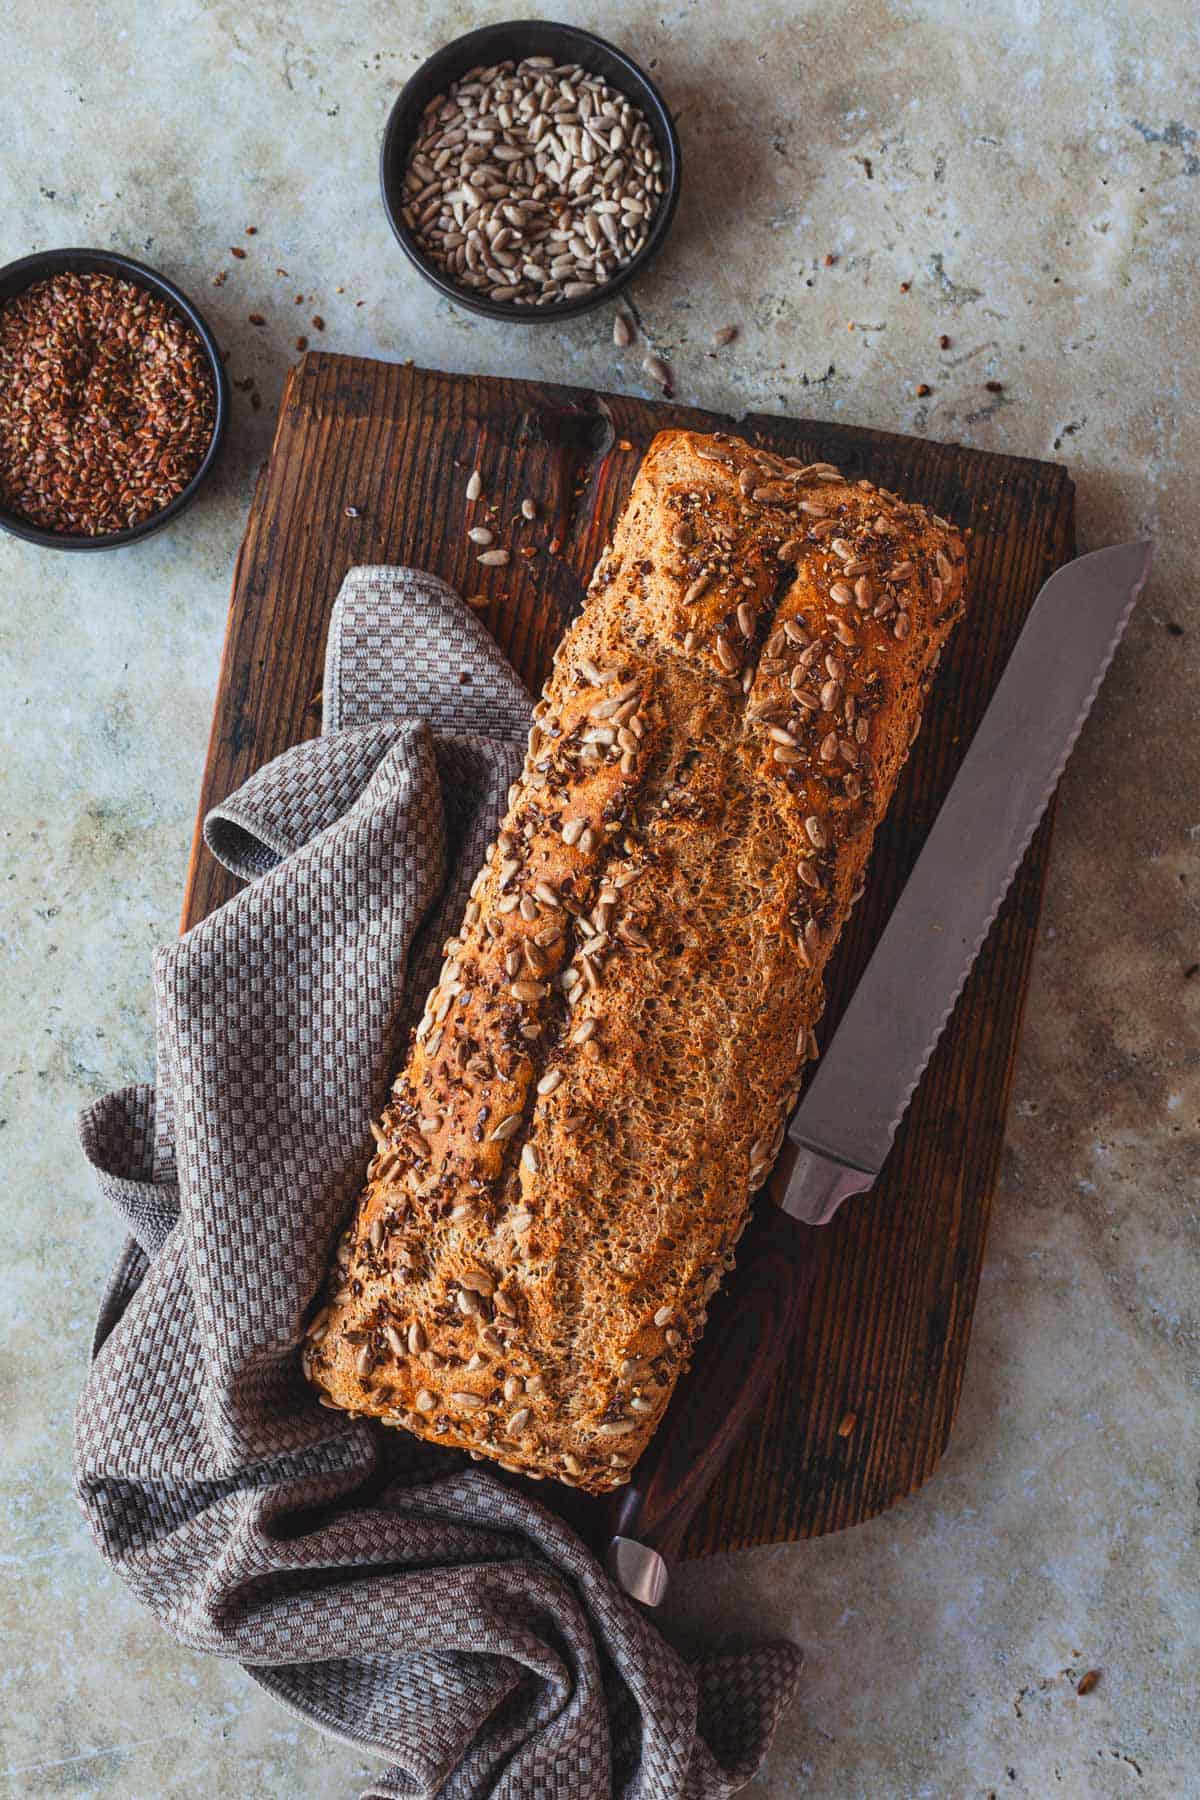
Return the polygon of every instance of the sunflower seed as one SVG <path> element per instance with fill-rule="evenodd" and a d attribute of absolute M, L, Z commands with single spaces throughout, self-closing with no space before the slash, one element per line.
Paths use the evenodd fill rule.
<path fill-rule="evenodd" d="M 911 627 L 910 620 L 908 614 L 902 611 L 897 616 L 893 629 L 893 635 L 898 641 L 902 641 L 908 637 Z"/>
<path fill-rule="evenodd" d="M 424 1351 L 427 1347 L 427 1335 L 419 1321 L 413 1321 L 409 1327 L 407 1335 L 407 1346 L 410 1353 L 415 1355 Z"/>
<path fill-rule="evenodd" d="M 482 491 L 482 482 L 479 469 L 475 469 L 468 480 L 466 490 L 466 499 L 472 503 L 480 498 Z"/>
<path fill-rule="evenodd" d="M 619 349 L 625 349 L 631 346 L 634 340 L 634 329 L 632 321 L 627 313 L 619 311 L 614 315 L 612 332 L 614 345 Z"/>
<path fill-rule="evenodd" d="M 825 849 L 827 840 L 823 826 L 819 818 L 815 815 L 809 815 L 804 822 L 806 834 L 815 849 Z"/>
<path fill-rule="evenodd" d="M 653 381 L 665 391 L 669 391 L 672 383 L 672 372 L 666 361 L 656 353 L 650 351 L 643 360 L 642 367 L 645 373 L 649 375 Z"/>
<path fill-rule="evenodd" d="M 520 1161 L 523 1168 L 534 1175 L 538 1172 L 539 1163 L 536 1151 L 531 1143 L 527 1142 L 522 1149 Z"/>
<path fill-rule="evenodd" d="M 373 1365 L 373 1353 L 369 1345 L 364 1345 L 358 1352 L 355 1358 L 355 1370 L 360 1378 L 367 1376 L 370 1372 Z"/>
<path fill-rule="evenodd" d="M 478 563 L 485 566 L 505 566 L 509 561 L 509 553 L 507 549 L 485 550 L 477 559 Z"/>
<path fill-rule="evenodd" d="M 504 1117 L 487 1135 L 487 1142 L 503 1142 L 511 1138 L 521 1126 L 523 1116 L 518 1111 Z"/>
<path fill-rule="evenodd" d="M 804 859 L 798 865 L 798 873 L 801 880 L 806 886 L 816 889 L 820 887 L 820 878 L 815 863 L 808 859 Z"/>
<path fill-rule="evenodd" d="M 797 562 L 803 552 L 803 545 L 801 539 L 791 538 L 780 545 L 776 553 L 779 561 L 793 564 Z"/>
<path fill-rule="evenodd" d="M 575 818 L 564 822 L 560 833 L 563 843 L 570 847 L 576 846 L 587 827 L 585 819 Z"/>
<path fill-rule="evenodd" d="M 563 1080 L 563 1072 L 561 1068 L 556 1068 L 549 1071 L 539 1079 L 536 1085 L 536 1092 L 543 1097 L 553 1093 Z"/>
<path fill-rule="evenodd" d="M 768 729 L 768 736 L 771 741 L 778 744 L 795 747 L 798 741 L 794 735 L 782 727 L 773 725 Z"/>
<path fill-rule="evenodd" d="M 423 1387 L 416 1395 L 413 1403 L 416 1410 L 422 1413 L 428 1413 L 433 1411 L 437 1404 L 437 1395 Z"/>
<path fill-rule="evenodd" d="M 806 753 L 798 748 L 791 748 L 781 745 L 776 745 L 772 751 L 772 757 L 775 762 L 787 766 L 799 766 L 807 760 Z"/>
<path fill-rule="evenodd" d="M 493 534 L 491 530 L 485 527 L 473 527 L 467 531 L 468 540 L 477 545 L 483 547 L 490 545 L 493 541 Z"/>
<path fill-rule="evenodd" d="M 728 325 L 714 331 L 710 340 L 711 346 L 714 350 L 724 348 L 734 341 L 738 334 L 738 327 L 734 325 Z"/>
<path fill-rule="evenodd" d="M 482 1408 L 485 1402 L 482 1396 L 465 1390 L 452 1390 L 449 1397 L 451 1401 L 468 1410 L 476 1410 Z"/>
<path fill-rule="evenodd" d="M 712 585 L 713 577 L 710 571 L 704 570 L 693 580 L 685 592 L 683 598 L 683 605 L 690 606 L 696 604 L 704 595 Z"/>
<path fill-rule="evenodd" d="M 839 581 L 832 584 L 829 597 L 836 604 L 842 606 L 850 604 L 854 597 L 853 589 L 845 581 Z"/>
<path fill-rule="evenodd" d="M 466 1316 L 478 1315 L 480 1309 L 480 1301 L 476 1294 L 469 1289 L 460 1287 L 455 1296 L 455 1300 L 458 1310 Z"/>
<path fill-rule="evenodd" d="M 613 1420 L 601 1424 L 596 1428 L 598 1436 L 609 1438 L 626 1434 L 636 1429 L 636 1420 Z"/>
<path fill-rule="evenodd" d="M 538 515 L 538 509 L 536 504 L 531 498 L 527 497 L 521 501 L 521 512 L 523 517 L 528 521 L 532 521 L 536 519 Z"/>
<path fill-rule="evenodd" d="M 715 641 L 715 646 L 718 659 L 725 670 L 731 673 L 736 671 L 740 665 L 740 658 L 723 634 L 717 633 Z"/>

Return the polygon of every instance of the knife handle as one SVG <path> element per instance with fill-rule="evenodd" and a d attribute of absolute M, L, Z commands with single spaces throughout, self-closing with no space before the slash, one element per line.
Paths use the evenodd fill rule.
<path fill-rule="evenodd" d="M 635 1466 L 629 1485 L 616 1494 L 604 1519 L 605 1558 L 610 1573 L 627 1593 L 655 1606 L 666 1592 L 668 1562 L 678 1554 L 686 1529 L 766 1390 L 794 1333 L 803 1304 L 811 1290 L 816 1264 L 816 1230 L 792 1219 L 764 1194 L 738 1247 L 736 1278 L 711 1304 L 709 1318 L 689 1373 L 679 1382 L 660 1427 Z"/>

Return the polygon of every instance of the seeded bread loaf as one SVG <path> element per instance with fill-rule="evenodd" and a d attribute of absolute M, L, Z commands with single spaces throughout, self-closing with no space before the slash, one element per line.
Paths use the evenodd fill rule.
<path fill-rule="evenodd" d="M 305 1340 L 304 1365 L 325 1401 L 514 1468 L 598 1491 L 623 1483 L 662 1415 L 779 1144 L 823 1006 L 822 969 L 858 891 L 874 830 L 896 785 L 941 648 L 962 608 L 964 548 L 947 522 L 823 464 L 802 466 L 729 438 L 670 431 L 655 438 L 536 712 L 525 768 L 380 1123 L 366 1189 Z"/>

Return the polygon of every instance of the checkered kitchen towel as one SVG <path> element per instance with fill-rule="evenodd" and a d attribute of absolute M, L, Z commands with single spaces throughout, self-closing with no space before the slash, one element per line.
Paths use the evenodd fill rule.
<path fill-rule="evenodd" d="M 407 570 L 357 569 L 348 576 L 333 612 L 327 655 L 324 734 L 274 760 L 206 820 L 208 848 L 250 885 L 157 958 L 158 1083 L 112 1094 L 82 1115 L 83 1148 L 132 1233 L 106 1293 L 76 1427 L 76 1488 L 103 1556 L 182 1644 L 236 1658 L 279 1699 L 345 1741 L 388 1760 L 367 1795 L 658 1800 L 729 1795 L 753 1775 L 799 1676 L 799 1653 L 782 1643 L 685 1663 L 558 1517 L 460 1456 L 319 1407 L 299 1368 L 300 1327 L 371 1152 L 367 1120 L 376 1115 L 523 757 L 529 697 L 480 623 L 442 582 Z"/>

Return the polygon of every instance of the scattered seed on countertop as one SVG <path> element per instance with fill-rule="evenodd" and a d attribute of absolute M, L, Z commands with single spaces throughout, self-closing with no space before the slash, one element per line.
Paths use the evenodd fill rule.
<path fill-rule="evenodd" d="M 738 334 L 738 327 L 734 325 L 728 325 L 713 332 L 711 339 L 711 347 L 715 350 L 723 348 L 733 342 Z"/>
<path fill-rule="evenodd" d="M 1102 1671 L 1094 1668 L 1088 1670 L 1080 1679 L 1076 1687 L 1076 1693 L 1082 1697 L 1093 1690 L 1101 1679 Z"/>
<path fill-rule="evenodd" d="M 619 349 L 624 349 L 630 347 L 634 340 L 634 329 L 632 321 L 627 313 L 619 311 L 614 315 L 612 331 L 614 345 Z"/>
<path fill-rule="evenodd" d="M 311 319 L 311 326 L 318 331 L 324 331 L 325 327 L 325 322 L 322 316 L 318 314 L 314 314 Z"/>
<path fill-rule="evenodd" d="M 939 338 L 939 346 L 943 351 L 951 347 L 951 339 L 947 334 L 942 334 Z"/>
<path fill-rule="evenodd" d="M 302 352 L 306 350 L 308 346 L 308 340 L 306 336 L 300 334 L 295 341 L 295 347 L 297 351 Z"/>
<path fill-rule="evenodd" d="M 264 316 L 256 312 L 248 313 L 248 321 L 252 326 L 259 327 L 264 326 L 266 322 Z"/>
<path fill-rule="evenodd" d="M 230 254 L 237 259 L 242 260 L 246 258 L 246 252 L 244 248 L 240 246 L 230 246 Z"/>
<path fill-rule="evenodd" d="M 1003 383 L 997 380 L 990 380 L 985 383 L 986 391 L 994 393 L 999 393 L 1003 391 Z"/>
<path fill-rule="evenodd" d="M 924 397 L 929 395 L 932 391 L 930 385 L 924 382 L 921 382 L 916 385 L 915 392 L 918 397 Z"/>
<path fill-rule="evenodd" d="M 854 1431 L 857 1421 L 856 1413 L 847 1412 L 843 1417 L 837 1429 L 837 1435 L 845 1439 Z"/>
<path fill-rule="evenodd" d="M 672 373 L 670 367 L 664 359 L 655 353 L 651 352 L 643 359 L 642 368 L 665 392 L 669 392 L 672 382 Z"/>
<path fill-rule="evenodd" d="M 258 227 L 251 225 L 245 226 L 245 234 L 251 236 L 256 235 Z"/>

